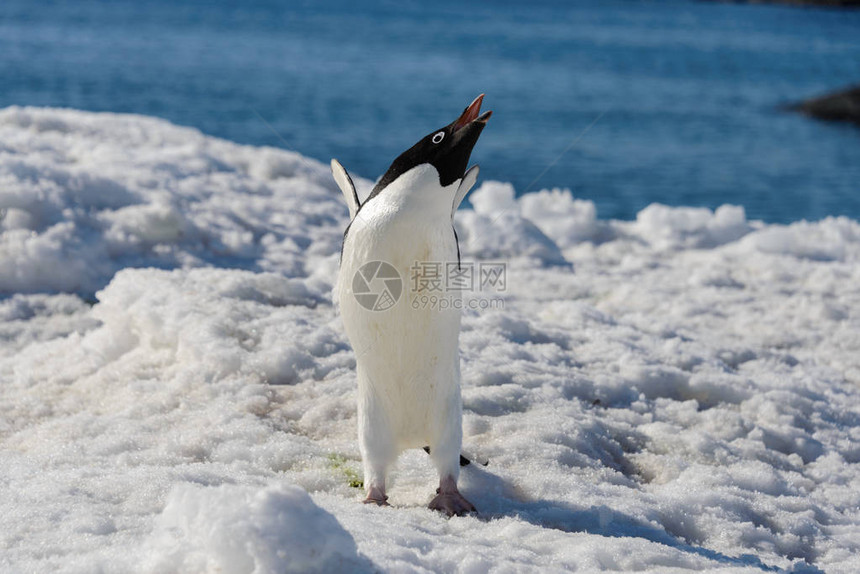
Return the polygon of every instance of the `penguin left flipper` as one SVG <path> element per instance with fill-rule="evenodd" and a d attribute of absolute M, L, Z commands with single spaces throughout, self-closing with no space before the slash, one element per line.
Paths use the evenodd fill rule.
<path fill-rule="evenodd" d="M 346 200 L 349 209 L 350 221 L 354 218 L 360 207 L 360 205 L 355 187 L 348 173 L 342 165 L 335 159 L 331 159 L 331 170 L 336 183 L 341 190 Z"/>
<path fill-rule="evenodd" d="M 452 209 L 452 218 L 462 201 L 474 185 L 476 182 L 479 172 L 479 166 L 475 165 L 465 173 L 457 190 L 454 197 Z"/>

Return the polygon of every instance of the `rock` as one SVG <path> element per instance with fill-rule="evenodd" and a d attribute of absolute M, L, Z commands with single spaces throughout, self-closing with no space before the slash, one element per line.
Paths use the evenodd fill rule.
<path fill-rule="evenodd" d="M 789 109 L 800 112 L 819 119 L 830 121 L 849 121 L 860 125 L 860 85 L 854 87 L 807 100 L 789 107 Z"/>
<path fill-rule="evenodd" d="M 747 0 L 747 3 L 758 4 L 781 4 L 797 6 L 805 6 L 843 8 L 853 8 L 860 7 L 860 0 Z M 744 0 L 736 0 L 741 3 Z"/>
<path fill-rule="evenodd" d="M 856 7 L 860 6 L 860 1 L 856 0 L 781 0 L 781 3 L 830 7 Z"/>

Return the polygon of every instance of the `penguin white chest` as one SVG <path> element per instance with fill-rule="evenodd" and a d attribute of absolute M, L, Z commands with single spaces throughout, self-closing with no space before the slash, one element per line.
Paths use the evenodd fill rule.
<path fill-rule="evenodd" d="M 449 190 L 420 186 L 423 176 L 419 173 L 417 178 L 407 178 L 386 192 L 393 192 L 384 197 L 379 197 L 365 205 L 354 220 L 345 240 L 338 291 L 338 297 L 345 328 L 356 352 L 360 403 L 372 397 L 384 407 L 386 423 L 394 431 L 398 448 L 420 447 L 429 443 L 434 424 L 450 424 L 452 404 L 459 401 L 459 366 L 458 345 L 460 314 L 452 305 L 431 305 L 426 295 L 426 273 L 443 273 L 448 265 L 457 261 L 457 247 L 450 216 L 443 211 L 434 214 L 418 194 L 449 192 L 452 198 L 455 185 Z M 379 282 L 380 264 L 394 269 L 398 282 L 387 295 L 398 297 L 394 304 L 368 308 L 368 299 L 362 299 L 355 287 L 381 289 L 391 277 Z"/>

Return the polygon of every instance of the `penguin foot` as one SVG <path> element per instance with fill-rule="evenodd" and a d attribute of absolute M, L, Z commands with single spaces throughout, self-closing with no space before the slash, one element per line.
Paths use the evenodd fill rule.
<path fill-rule="evenodd" d="M 445 513 L 448 517 L 457 516 L 461 516 L 467 513 L 477 511 L 474 505 L 464 498 L 459 492 L 454 477 L 447 476 L 440 480 L 440 487 L 436 490 L 437 495 L 429 504 L 430 509 L 439 511 Z"/>
<path fill-rule="evenodd" d="M 439 511 L 445 514 L 449 517 L 455 516 L 462 516 L 470 512 L 477 512 L 475 506 L 466 499 L 457 491 L 452 493 L 440 493 L 429 503 L 429 508 L 433 510 Z"/>
<path fill-rule="evenodd" d="M 385 494 L 383 489 L 377 486 L 371 486 L 363 503 L 366 504 L 375 504 L 378 506 L 390 506 L 387 501 L 389 497 Z"/>

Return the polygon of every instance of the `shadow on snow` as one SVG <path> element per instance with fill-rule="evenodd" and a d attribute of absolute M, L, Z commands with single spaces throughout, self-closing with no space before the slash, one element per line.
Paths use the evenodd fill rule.
<path fill-rule="evenodd" d="M 674 536 L 658 525 L 651 524 L 604 506 L 593 506 L 587 509 L 577 508 L 565 502 L 546 500 L 529 501 L 511 484 L 484 469 L 471 465 L 463 475 L 467 480 L 467 497 L 475 502 L 480 510 L 479 518 L 486 521 L 506 517 L 514 517 L 537 526 L 573 533 L 583 533 L 615 538 L 640 538 L 727 565 L 757 568 L 765 572 L 782 571 L 777 567 L 766 564 L 753 554 L 745 554 L 735 557 L 688 543 Z M 809 574 L 823 574 L 822 570 L 807 563 L 798 563 L 791 572 Z"/>

